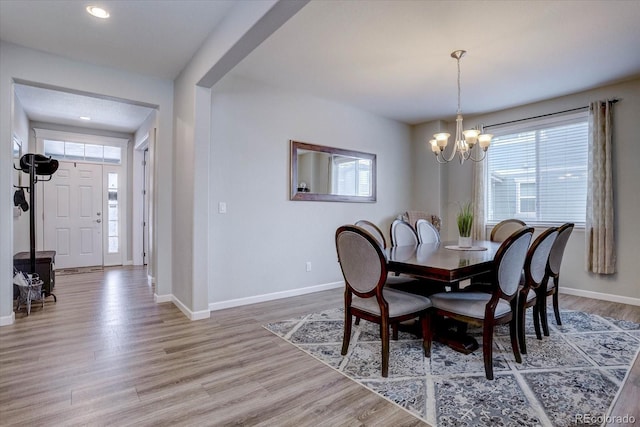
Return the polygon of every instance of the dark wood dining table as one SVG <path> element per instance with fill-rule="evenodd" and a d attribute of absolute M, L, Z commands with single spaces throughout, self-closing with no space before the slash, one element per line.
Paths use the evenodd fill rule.
<path fill-rule="evenodd" d="M 473 241 L 473 248 L 486 248 L 486 250 L 463 250 L 447 249 L 447 246 L 457 246 L 457 242 L 447 242 L 431 243 L 407 246 L 398 246 L 387 249 L 389 271 L 423 277 L 427 279 L 454 285 L 463 280 L 491 272 L 493 268 L 493 260 L 500 245 L 500 242 L 486 241 Z"/>
<path fill-rule="evenodd" d="M 387 249 L 388 263 L 388 270 L 392 272 L 407 274 L 429 280 L 417 282 L 416 286 L 436 287 L 440 289 L 442 284 L 450 286 L 453 291 L 458 290 L 461 281 L 493 272 L 495 254 L 500 246 L 500 242 L 486 241 L 474 241 L 472 247 L 476 250 L 452 249 L 446 247 L 456 247 L 458 242 L 444 242 L 423 244 L 407 246 L 398 246 Z M 466 333 L 466 327 L 462 324 L 454 323 L 443 322 L 438 324 L 435 339 L 448 345 L 455 350 L 467 354 L 472 352 L 478 348 L 478 342 Z M 418 289 L 419 293 L 429 293 L 429 289 Z"/>

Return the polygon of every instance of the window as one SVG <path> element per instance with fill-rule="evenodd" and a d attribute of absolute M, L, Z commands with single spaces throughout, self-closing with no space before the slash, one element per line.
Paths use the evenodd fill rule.
<path fill-rule="evenodd" d="M 363 159 L 351 158 L 343 156 L 333 156 L 333 176 L 332 183 L 333 185 L 332 194 L 336 194 L 350 196 L 370 196 L 372 193 L 370 176 L 371 176 L 372 161 L 368 159 Z"/>
<path fill-rule="evenodd" d="M 119 253 L 119 227 L 118 204 L 118 173 L 108 173 L 108 213 L 107 211 L 108 219 L 108 253 Z"/>
<path fill-rule="evenodd" d="M 44 139 L 44 154 L 53 158 L 61 160 L 81 161 L 116 164 L 121 164 L 122 151 L 121 147 L 95 144 L 89 144 L 65 141 Z"/>
<path fill-rule="evenodd" d="M 561 115 L 529 120 L 512 126 L 491 129 L 495 136 L 487 155 L 486 175 L 488 192 L 487 197 L 487 222 L 491 225 L 508 218 L 518 218 L 530 224 L 553 224 L 569 222 L 584 225 L 587 189 L 588 134 L 588 116 L 586 111 L 567 115 Z"/>

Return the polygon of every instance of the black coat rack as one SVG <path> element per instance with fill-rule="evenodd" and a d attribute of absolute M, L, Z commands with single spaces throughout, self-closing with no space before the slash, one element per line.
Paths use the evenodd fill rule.
<path fill-rule="evenodd" d="M 20 166 L 19 168 L 14 165 L 14 169 L 24 172 L 29 174 L 29 186 L 27 187 L 13 185 L 16 188 L 29 191 L 30 221 L 30 273 L 34 274 L 36 271 L 36 243 L 35 220 L 35 183 L 40 182 L 51 181 L 53 175 L 57 170 L 59 165 L 59 161 L 41 154 L 27 153 L 20 158 Z M 39 177 L 48 177 L 48 179 L 39 178 Z"/>

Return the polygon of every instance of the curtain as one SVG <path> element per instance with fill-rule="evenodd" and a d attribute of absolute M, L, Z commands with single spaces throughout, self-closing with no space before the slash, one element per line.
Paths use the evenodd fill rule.
<path fill-rule="evenodd" d="M 473 220 L 471 237 L 475 240 L 486 240 L 485 199 L 485 161 L 475 162 L 474 161 L 472 191 L 472 199 L 474 220 Z"/>
<path fill-rule="evenodd" d="M 589 143 L 586 216 L 585 230 L 586 246 L 586 265 L 587 271 L 599 274 L 612 274 L 616 272 L 616 260 L 614 234 L 614 217 L 612 167 L 612 101 L 597 101 L 590 104 L 589 121 Z"/>

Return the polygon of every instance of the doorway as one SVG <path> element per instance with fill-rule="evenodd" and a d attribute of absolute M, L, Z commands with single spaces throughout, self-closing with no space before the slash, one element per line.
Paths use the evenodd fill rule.
<path fill-rule="evenodd" d="M 98 266 L 103 266 L 103 243 L 102 232 L 103 176 L 102 165 L 98 164 L 60 161 L 57 173 L 53 175 L 51 180 L 46 182 L 42 188 L 43 192 L 43 226 L 44 246 L 45 250 L 56 250 L 56 268 L 62 268 Z"/>

